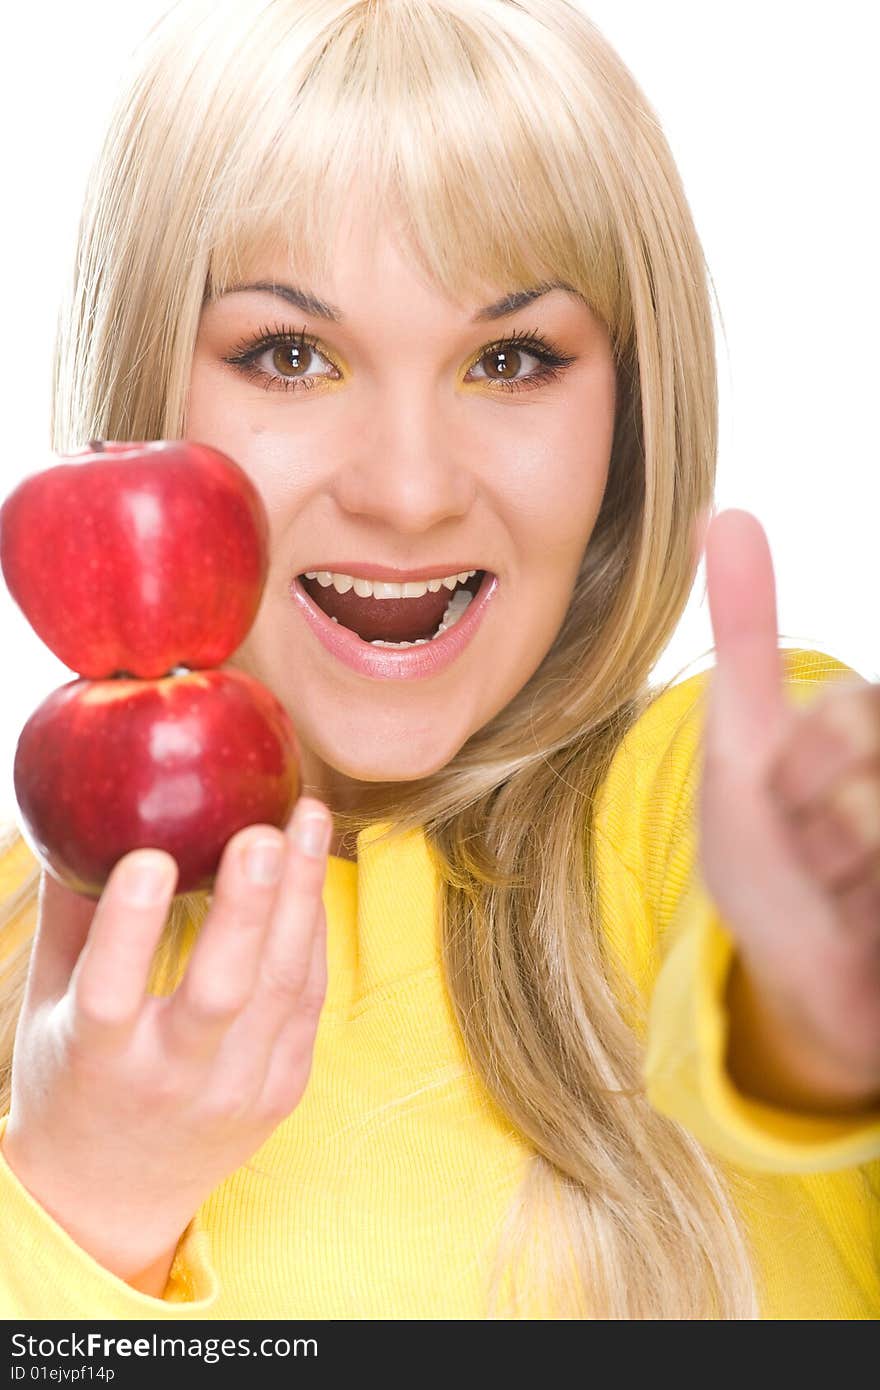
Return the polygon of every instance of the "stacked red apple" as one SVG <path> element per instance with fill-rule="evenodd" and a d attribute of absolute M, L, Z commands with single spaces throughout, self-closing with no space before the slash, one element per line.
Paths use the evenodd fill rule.
<path fill-rule="evenodd" d="M 257 822 L 284 827 L 300 794 L 300 749 L 292 721 L 276 697 L 257 679 L 221 665 L 243 641 L 256 616 L 268 570 L 268 520 L 260 495 L 240 465 L 216 449 L 187 441 L 93 442 L 21 482 L 0 507 L 0 561 L 8 590 L 42 640 L 79 678 L 55 690 L 34 712 L 19 735 L 12 776 L 24 834 L 47 869 L 76 892 L 96 900 L 118 858 L 136 848 L 166 849 L 178 863 L 177 893 L 211 888 L 225 843 L 240 829 Z"/>

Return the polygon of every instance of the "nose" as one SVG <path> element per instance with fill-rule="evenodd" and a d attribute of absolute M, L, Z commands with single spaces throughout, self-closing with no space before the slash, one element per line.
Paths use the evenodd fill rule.
<path fill-rule="evenodd" d="M 371 394 L 356 422 L 349 417 L 345 427 L 351 441 L 339 456 L 345 461 L 333 474 L 333 488 L 338 506 L 349 515 L 370 519 L 401 535 L 425 532 L 447 520 L 461 517 L 471 509 L 476 488 L 476 473 L 467 460 L 475 458 L 474 441 L 468 447 L 453 418 L 463 403 L 454 400 L 440 401 L 436 381 L 415 383 L 409 373 L 405 384 L 399 376 Z"/>

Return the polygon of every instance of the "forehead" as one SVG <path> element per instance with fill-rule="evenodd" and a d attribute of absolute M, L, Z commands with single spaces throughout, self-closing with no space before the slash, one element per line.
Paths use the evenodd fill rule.
<path fill-rule="evenodd" d="M 369 205 L 366 192 L 358 190 L 332 226 L 319 215 L 319 226 L 301 231 L 289 217 L 278 223 L 243 230 L 241 223 L 234 236 L 214 247 L 205 292 L 206 301 L 244 284 L 278 283 L 302 288 L 324 305 L 345 312 L 345 306 L 387 300 L 390 293 L 443 302 L 454 314 L 472 316 L 509 300 L 507 313 L 527 302 L 538 286 L 558 285 L 571 288 L 553 268 L 536 261 L 505 270 L 495 264 L 480 266 L 477 254 L 463 254 L 462 248 L 438 232 L 434 241 L 418 237 L 398 201 L 383 209 Z M 497 318 L 498 311 L 480 316 Z"/>
<path fill-rule="evenodd" d="M 350 214 L 339 226 L 322 262 L 302 247 L 292 247 L 275 236 L 255 248 L 245 264 L 244 275 L 247 279 L 283 281 L 310 288 L 321 301 L 342 313 L 346 304 L 370 299 L 388 291 L 390 287 L 403 287 L 407 293 L 419 288 L 437 295 L 439 287 L 433 283 L 397 224 L 388 218 L 372 226 Z"/>
<path fill-rule="evenodd" d="M 381 225 L 374 236 L 365 235 L 358 223 L 350 221 L 337 236 L 332 268 L 325 283 L 315 283 L 307 257 L 291 256 L 289 249 L 276 235 L 252 247 L 241 260 L 240 279 L 216 290 L 217 297 L 246 293 L 272 295 L 311 317 L 342 324 L 363 310 L 367 313 L 395 307 L 407 313 L 423 302 L 444 300 L 451 313 L 473 323 L 494 322 L 549 296 L 551 303 L 563 296 L 589 308 L 583 295 L 565 281 L 544 279 L 525 287 L 502 287 L 483 281 L 474 284 L 475 301 L 459 296 L 451 300 L 429 277 L 401 236 L 399 226 L 390 221 Z"/>
<path fill-rule="evenodd" d="M 217 297 L 244 286 L 293 288 L 287 298 L 305 313 L 330 320 L 343 321 L 349 306 L 387 299 L 389 294 L 404 295 L 419 294 L 433 297 L 448 298 L 441 285 L 434 281 L 395 221 L 389 218 L 372 226 L 350 214 L 336 229 L 332 244 L 324 247 L 321 256 L 314 254 L 306 244 L 281 231 L 270 229 L 226 257 L 226 274 L 218 273 L 215 256 L 205 298 Z M 467 307 L 467 297 L 452 297 L 450 307 L 462 311 Z"/>

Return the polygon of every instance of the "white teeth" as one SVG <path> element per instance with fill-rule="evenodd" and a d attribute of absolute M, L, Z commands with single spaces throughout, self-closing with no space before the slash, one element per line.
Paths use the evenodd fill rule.
<path fill-rule="evenodd" d="M 405 642 L 396 643 L 379 639 L 375 639 L 368 644 L 392 648 L 402 648 L 426 644 L 434 639 L 418 639 L 413 642 Z"/>
<path fill-rule="evenodd" d="M 332 585 L 341 595 L 353 589 L 359 597 L 373 597 L 380 599 L 417 598 L 428 592 L 438 592 L 442 585 L 453 592 L 459 583 L 465 583 L 476 574 L 476 569 L 454 575 L 430 579 L 426 581 L 408 581 L 401 584 L 382 581 L 374 581 L 329 571 L 312 571 L 304 573 L 306 579 L 316 579 L 323 588 Z"/>

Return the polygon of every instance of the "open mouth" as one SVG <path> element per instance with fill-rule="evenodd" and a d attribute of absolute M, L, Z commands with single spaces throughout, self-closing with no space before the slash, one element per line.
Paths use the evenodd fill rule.
<path fill-rule="evenodd" d="M 463 581 L 459 580 L 453 589 L 441 585 L 437 590 L 410 597 L 380 597 L 372 593 L 358 594 L 354 586 L 342 593 L 324 573 L 324 584 L 316 577 L 298 576 L 299 582 L 312 600 L 332 620 L 349 629 L 364 642 L 394 645 L 429 643 L 460 619 L 479 589 L 486 574 L 486 570 L 477 570 Z M 373 587 L 360 583 L 361 588 Z"/>

